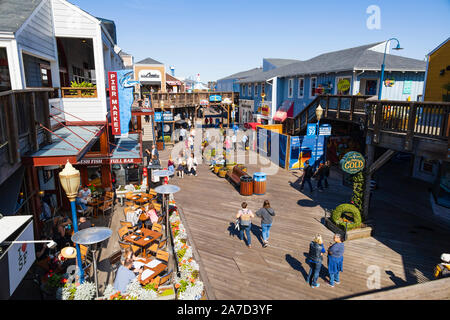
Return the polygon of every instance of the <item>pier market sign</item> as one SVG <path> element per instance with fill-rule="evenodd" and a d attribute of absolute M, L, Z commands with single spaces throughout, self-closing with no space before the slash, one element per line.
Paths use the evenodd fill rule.
<path fill-rule="evenodd" d="M 363 170 L 365 166 L 365 160 L 363 156 L 360 153 L 352 151 L 353 152 L 348 152 L 341 160 L 340 162 L 341 168 L 344 172 L 351 174 L 355 174 Z"/>

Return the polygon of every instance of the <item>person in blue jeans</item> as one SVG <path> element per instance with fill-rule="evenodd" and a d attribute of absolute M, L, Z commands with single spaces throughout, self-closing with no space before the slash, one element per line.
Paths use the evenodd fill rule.
<path fill-rule="evenodd" d="M 307 262 L 310 266 L 310 270 L 307 277 L 307 282 L 312 288 L 316 288 L 320 286 L 317 282 L 320 272 L 322 264 L 323 254 L 326 252 L 324 248 L 323 243 L 322 236 L 318 233 L 310 244 L 309 253 L 307 258 Z"/>
<path fill-rule="evenodd" d="M 274 211 L 270 206 L 269 200 L 265 200 L 262 208 L 258 210 L 255 214 L 262 219 L 261 222 L 263 245 L 264 248 L 268 246 L 268 241 L 270 234 L 270 229 L 272 225 L 273 221 L 273 216 L 275 216 L 275 212 Z"/>
<path fill-rule="evenodd" d="M 339 284 L 340 282 L 339 273 L 343 271 L 343 262 L 344 244 L 342 243 L 342 239 L 340 234 L 335 234 L 334 239 L 334 244 L 328 248 L 328 268 L 330 280 L 329 281 L 329 286 L 334 288 L 334 283 Z"/>
<path fill-rule="evenodd" d="M 247 245 L 250 249 L 251 247 L 251 236 L 250 232 L 252 224 L 251 222 L 251 218 L 255 217 L 255 216 L 250 209 L 247 209 L 247 204 L 248 203 L 244 202 L 241 205 L 242 209 L 238 211 L 236 218 L 239 219 L 240 231 L 240 240 L 244 240 L 244 232 L 246 233 L 247 241 Z"/>

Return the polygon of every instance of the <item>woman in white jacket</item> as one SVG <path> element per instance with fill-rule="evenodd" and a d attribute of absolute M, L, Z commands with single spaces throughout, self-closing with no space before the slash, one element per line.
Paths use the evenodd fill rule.
<path fill-rule="evenodd" d="M 191 153 L 191 155 L 188 159 L 187 161 L 187 165 L 188 173 L 192 175 L 192 174 L 196 176 L 197 176 L 197 169 L 198 163 L 196 158 L 194 155 L 194 153 Z"/>

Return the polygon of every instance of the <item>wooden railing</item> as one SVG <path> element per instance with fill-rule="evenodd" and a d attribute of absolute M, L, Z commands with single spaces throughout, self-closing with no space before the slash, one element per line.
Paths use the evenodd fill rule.
<path fill-rule="evenodd" d="M 308 123 L 316 122 L 316 110 L 319 104 L 324 110 L 323 119 L 329 118 L 353 121 L 355 114 L 365 114 L 365 100 L 371 96 L 357 95 L 350 96 L 342 95 L 319 95 L 304 109 L 294 118 L 294 128 L 292 129 L 293 133 L 297 133 L 302 130 L 306 129 Z"/>
<path fill-rule="evenodd" d="M 237 103 L 239 98 L 239 94 L 234 92 L 195 92 L 191 93 L 152 93 L 149 95 L 151 100 L 151 104 L 153 108 L 161 108 L 162 104 L 166 108 L 172 106 L 178 107 L 191 106 L 198 106 L 203 99 L 209 101 L 210 96 L 215 95 L 219 95 L 222 97 L 222 101 L 227 98 L 231 99 L 232 103 Z"/>
<path fill-rule="evenodd" d="M 61 91 L 62 98 L 97 98 L 97 88 L 95 87 L 87 87 L 75 88 L 67 87 L 63 87 L 62 86 Z"/>
<path fill-rule="evenodd" d="M 381 131 L 386 131 L 406 135 L 406 139 L 412 141 L 412 136 L 420 136 L 444 140 L 448 140 L 450 103 L 444 102 L 415 102 L 393 101 L 367 101 L 368 121 L 369 129 L 373 129 L 375 142 L 377 140 Z"/>

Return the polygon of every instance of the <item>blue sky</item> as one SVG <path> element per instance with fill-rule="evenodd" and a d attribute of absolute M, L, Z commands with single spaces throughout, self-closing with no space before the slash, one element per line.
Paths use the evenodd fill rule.
<path fill-rule="evenodd" d="M 136 61 L 150 57 L 162 62 L 167 66 L 174 65 L 176 75 L 187 77 L 200 73 L 202 82 L 219 79 L 234 73 L 261 66 L 263 58 L 285 58 L 305 60 L 323 53 L 386 40 L 392 37 L 398 38 L 404 50 L 394 53 L 421 60 L 432 50 L 450 36 L 450 0 L 430 0 L 426 1 L 408 0 L 367 0 L 350 1 L 324 0 L 320 1 L 286 0 L 190 0 L 68 0 L 93 15 L 114 20 L 117 27 L 118 45 L 125 51 L 134 55 Z M 366 11 L 371 4 L 380 7 L 380 29 L 368 29 L 366 23 L 370 15 Z"/>

